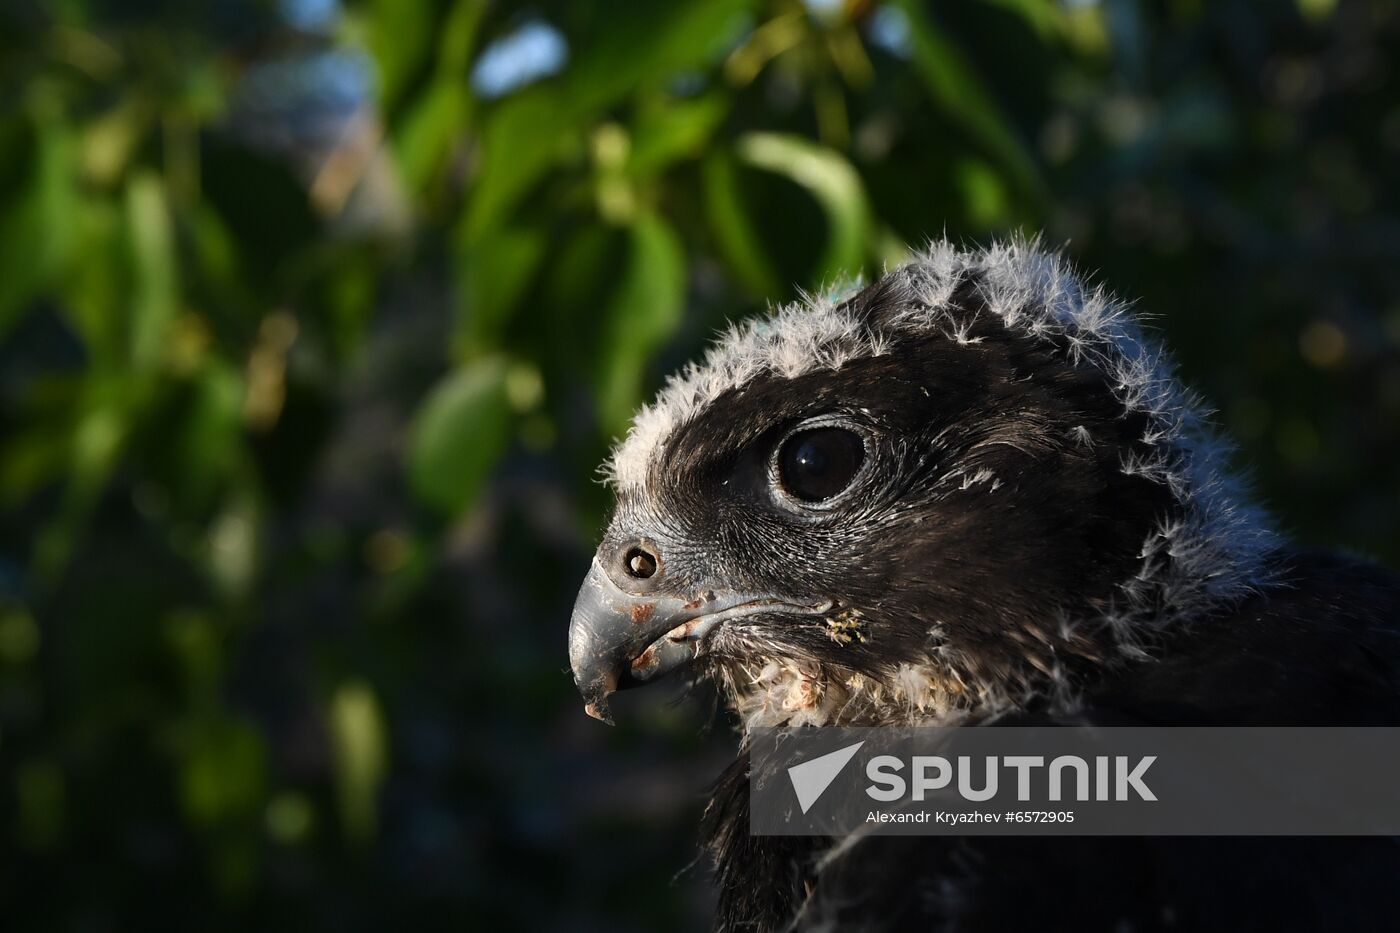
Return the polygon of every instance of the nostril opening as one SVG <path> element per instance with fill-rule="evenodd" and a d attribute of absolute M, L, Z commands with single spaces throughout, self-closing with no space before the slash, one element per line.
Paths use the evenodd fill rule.
<path fill-rule="evenodd" d="M 638 579 L 648 579 L 655 575 L 657 568 L 657 560 L 654 554 L 638 546 L 634 546 L 628 550 L 624 556 L 624 566 L 628 575 Z"/>

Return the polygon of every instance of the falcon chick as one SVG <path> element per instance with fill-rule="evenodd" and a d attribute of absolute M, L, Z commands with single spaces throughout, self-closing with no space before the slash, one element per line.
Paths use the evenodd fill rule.
<path fill-rule="evenodd" d="M 1229 450 L 1122 302 L 1079 279 L 1058 256 L 1016 240 L 977 252 L 940 242 L 853 295 L 813 299 L 732 329 L 640 411 L 607 466 L 617 505 L 576 603 L 568 640 L 573 673 L 591 715 L 608 720 L 607 695 L 675 672 L 715 682 L 744 731 L 755 727 L 972 723 L 1018 715 L 1042 721 L 1202 725 L 1400 725 L 1400 586 L 1393 575 L 1367 564 L 1294 548 L 1276 534 L 1227 464 Z M 704 822 L 720 885 L 718 929 L 947 928 L 1199 929 L 1227 925 L 1322 928 L 1366 922 L 1383 898 L 1394 917 L 1400 850 L 1391 840 L 766 838 L 748 836 L 746 750 L 719 781 Z"/>

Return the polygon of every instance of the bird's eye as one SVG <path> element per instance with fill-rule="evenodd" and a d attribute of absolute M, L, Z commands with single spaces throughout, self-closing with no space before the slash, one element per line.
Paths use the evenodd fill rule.
<path fill-rule="evenodd" d="M 865 453 L 862 438 L 852 431 L 837 427 L 821 427 L 795 433 L 783 443 L 777 457 L 778 479 L 783 489 L 796 499 L 810 503 L 821 502 L 838 494 L 850 484 L 864 460 Z"/>

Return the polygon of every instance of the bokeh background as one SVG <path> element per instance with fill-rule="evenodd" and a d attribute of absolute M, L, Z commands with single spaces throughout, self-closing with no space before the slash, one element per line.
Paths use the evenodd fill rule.
<path fill-rule="evenodd" d="M 847 0 L 496 0 L 0 0 L 0 901 L 5 929 L 704 929 L 709 904 L 703 865 L 690 870 L 700 801 L 734 741 L 703 701 L 624 696 L 613 731 L 583 716 L 565 667 L 567 612 L 608 506 L 594 469 L 638 402 L 724 323 L 898 258 L 907 243 L 1038 230 L 1151 316 L 1238 442 L 1268 503 L 1303 541 L 1400 559 L 1400 9 L 1384 0 Z"/>

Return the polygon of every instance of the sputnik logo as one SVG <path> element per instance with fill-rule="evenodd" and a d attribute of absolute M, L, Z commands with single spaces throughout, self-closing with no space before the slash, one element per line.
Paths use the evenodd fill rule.
<path fill-rule="evenodd" d="M 789 776 L 803 814 L 806 814 L 854 756 L 865 742 L 861 741 L 838 750 L 788 768 Z"/>

